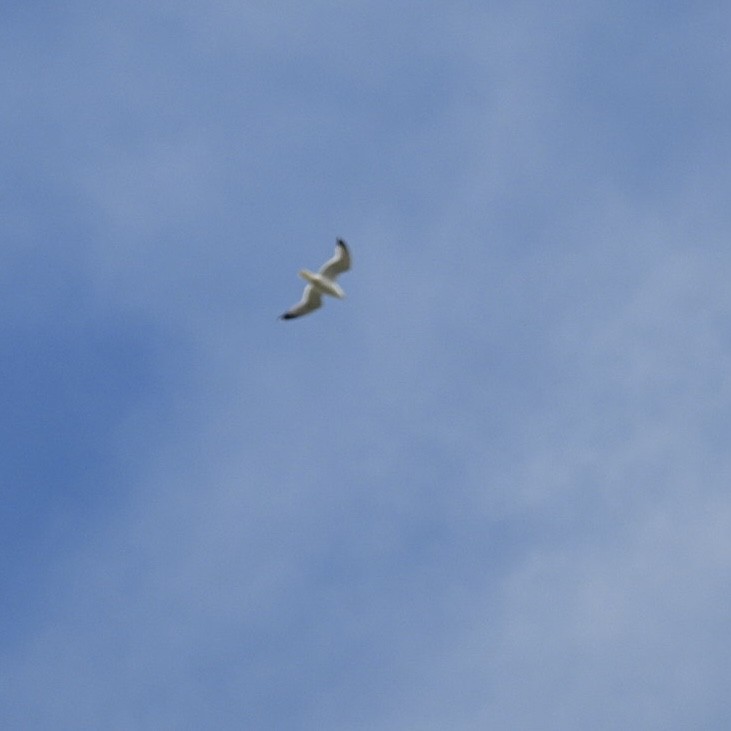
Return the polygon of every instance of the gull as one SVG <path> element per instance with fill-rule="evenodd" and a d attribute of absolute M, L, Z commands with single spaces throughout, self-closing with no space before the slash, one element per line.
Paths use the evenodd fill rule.
<path fill-rule="evenodd" d="M 345 297 L 345 293 L 335 281 L 338 275 L 350 269 L 350 254 L 346 242 L 338 238 L 334 256 L 324 264 L 317 274 L 305 269 L 299 271 L 299 276 L 308 281 L 301 300 L 289 310 L 279 317 L 281 319 L 293 319 L 307 314 L 321 307 L 323 293 L 341 299 Z"/>

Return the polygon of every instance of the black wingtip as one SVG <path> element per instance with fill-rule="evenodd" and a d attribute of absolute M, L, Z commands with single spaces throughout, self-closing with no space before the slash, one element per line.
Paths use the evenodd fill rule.
<path fill-rule="evenodd" d="M 345 241 L 343 239 L 339 238 L 337 238 L 336 241 L 338 246 L 340 246 L 347 249 L 347 245 Z"/>
<path fill-rule="evenodd" d="M 286 320 L 293 319 L 297 317 L 298 316 L 290 313 L 285 313 L 278 318 L 278 319 L 282 320 Z"/>

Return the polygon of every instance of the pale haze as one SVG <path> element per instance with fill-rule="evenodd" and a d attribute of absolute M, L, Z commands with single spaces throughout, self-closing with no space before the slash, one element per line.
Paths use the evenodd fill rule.
<path fill-rule="evenodd" d="M 731 727 L 731 89 L 731 12 L 723 1 L 390 2 L 72 1 L 5 3 L 0 11 L 0 349 L 0 727 L 7 730 L 142 731 L 507 731 L 725 731 Z M 299 269 L 320 267 L 339 237 L 348 242 L 353 266 L 342 281 L 348 296 L 292 323 L 277 319 L 303 292 Z"/>

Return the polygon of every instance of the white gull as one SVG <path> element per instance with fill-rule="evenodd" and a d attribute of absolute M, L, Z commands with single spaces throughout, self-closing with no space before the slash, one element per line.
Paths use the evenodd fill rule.
<path fill-rule="evenodd" d="M 351 262 L 348 247 L 343 239 L 337 239 L 337 243 L 334 256 L 324 264 L 317 274 L 305 269 L 299 271 L 299 276 L 308 281 L 301 300 L 288 311 L 281 315 L 280 319 L 293 319 L 307 314 L 321 307 L 323 294 L 343 299 L 345 294 L 341 287 L 335 282 L 338 275 L 350 269 Z"/>

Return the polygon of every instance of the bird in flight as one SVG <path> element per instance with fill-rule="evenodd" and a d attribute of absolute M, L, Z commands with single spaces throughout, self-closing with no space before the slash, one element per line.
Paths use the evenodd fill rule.
<path fill-rule="evenodd" d="M 299 302 L 281 316 L 280 319 L 293 319 L 307 314 L 321 307 L 322 303 L 322 295 L 325 294 L 342 299 L 346 295 L 341 287 L 335 282 L 338 275 L 350 269 L 351 262 L 350 253 L 346 244 L 341 238 L 337 240 L 334 256 L 324 264 L 317 274 L 305 269 L 299 271 L 299 276 L 307 281 L 302 298 Z"/>

